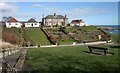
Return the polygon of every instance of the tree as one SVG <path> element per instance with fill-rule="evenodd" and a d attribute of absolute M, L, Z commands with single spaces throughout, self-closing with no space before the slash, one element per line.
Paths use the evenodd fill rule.
<path fill-rule="evenodd" d="M 3 22 L 7 22 L 8 18 L 7 17 L 3 17 L 2 20 Z"/>

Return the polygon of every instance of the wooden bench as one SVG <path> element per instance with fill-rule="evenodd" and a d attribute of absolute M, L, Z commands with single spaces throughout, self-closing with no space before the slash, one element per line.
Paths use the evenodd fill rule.
<path fill-rule="evenodd" d="M 101 47 L 89 46 L 88 46 L 90 53 L 95 53 L 99 54 L 104 53 L 105 56 L 108 52 L 108 48 Z"/>

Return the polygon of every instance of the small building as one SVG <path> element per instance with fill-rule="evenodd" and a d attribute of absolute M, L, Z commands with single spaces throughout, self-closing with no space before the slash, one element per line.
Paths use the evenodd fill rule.
<path fill-rule="evenodd" d="M 9 28 L 16 27 L 17 28 L 21 28 L 22 25 L 23 24 L 14 18 L 10 18 L 7 22 L 5 22 L 6 27 Z"/>
<path fill-rule="evenodd" d="M 72 20 L 72 23 L 71 21 L 70 26 L 85 26 L 85 22 L 82 20 Z"/>
<path fill-rule="evenodd" d="M 60 15 L 56 15 L 56 13 L 53 14 L 55 15 L 49 15 L 45 17 L 43 15 L 42 22 L 44 26 L 63 26 L 68 24 L 68 19 L 65 14 L 65 16 Z"/>
<path fill-rule="evenodd" d="M 29 27 L 40 27 L 41 24 L 38 22 L 33 18 L 32 18 L 27 21 L 29 22 L 25 22 L 24 25 L 26 28 Z"/>

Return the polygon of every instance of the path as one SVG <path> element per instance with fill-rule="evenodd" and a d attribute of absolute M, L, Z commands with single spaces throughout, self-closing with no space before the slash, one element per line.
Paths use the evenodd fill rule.
<path fill-rule="evenodd" d="M 13 54 L 4 58 L 5 63 L 7 63 L 11 69 L 15 69 L 15 71 L 17 71 L 21 69 L 25 59 L 25 55 L 26 55 L 28 49 L 25 49 L 21 48 L 19 52 Z"/>

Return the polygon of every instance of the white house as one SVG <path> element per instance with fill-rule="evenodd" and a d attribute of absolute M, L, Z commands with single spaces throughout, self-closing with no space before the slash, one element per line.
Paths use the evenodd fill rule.
<path fill-rule="evenodd" d="M 86 25 L 84 21 L 82 20 L 73 20 L 70 24 L 70 26 L 85 26 Z"/>
<path fill-rule="evenodd" d="M 34 19 L 32 17 L 29 21 L 28 19 L 28 22 L 24 23 L 25 27 L 40 27 L 41 24 Z"/>
<path fill-rule="evenodd" d="M 11 27 L 21 28 L 22 24 L 23 23 L 21 23 L 17 20 L 14 18 L 10 18 L 5 24 L 7 28 L 13 28 Z"/>

